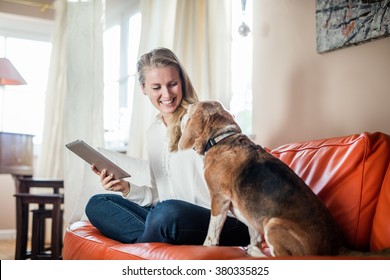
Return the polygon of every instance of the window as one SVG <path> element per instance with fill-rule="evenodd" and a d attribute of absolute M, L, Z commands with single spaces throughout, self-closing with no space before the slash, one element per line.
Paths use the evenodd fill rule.
<path fill-rule="evenodd" d="M 231 70 L 232 80 L 231 78 L 232 97 L 230 109 L 235 116 L 237 123 L 240 125 L 243 132 L 250 135 L 252 132 L 252 44 L 252 31 L 245 37 L 240 35 L 238 31 L 239 26 L 245 21 L 248 26 L 252 26 L 252 0 L 247 0 L 246 5 L 245 14 L 242 13 L 241 1 L 232 1 L 232 50 L 231 59 L 232 63 Z"/>
<path fill-rule="evenodd" d="M 18 37 L 8 37 L 0 35 L 0 57 L 7 57 L 26 81 L 28 85 L 10 86 L 4 86 L 0 91 L 0 106 L 1 130 L 8 132 L 31 134 L 35 136 L 33 139 L 35 144 L 41 143 L 44 117 L 45 96 L 50 58 L 51 50 L 51 42 L 35 40 Z"/>
<path fill-rule="evenodd" d="M 127 141 L 129 133 L 130 121 L 132 111 L 133 95 L 136 73 L 136 65 L 141 28 L 141 14 L 137 13 L 114 25 L 107 29 L 104 33 L 104 115 L 105 141 L 108 148 L 124 151 L 126 150 Z"/>

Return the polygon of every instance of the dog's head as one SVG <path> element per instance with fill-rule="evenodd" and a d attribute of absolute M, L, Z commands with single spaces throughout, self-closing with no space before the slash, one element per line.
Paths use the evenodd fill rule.
<path fill-rule="evenodd" d="M 224 133 L 231 132 L 241 133 L 241 129 L 234 119 L 234 116 L 225 109 L 222 104 L 216 101 L 205 101 L 193 104 L 188 107 L 187 114 L 182 117 L 181 125 L 182 135 L 179 142 L 179 149 L 182 150 L 192 148 L 197 152 L 202 155 L 204 154 L 207 143 L 209 139 L 214 138 Z"/>

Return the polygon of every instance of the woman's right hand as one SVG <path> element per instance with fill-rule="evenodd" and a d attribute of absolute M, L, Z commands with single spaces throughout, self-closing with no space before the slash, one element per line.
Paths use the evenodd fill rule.
<path fill-rule="evenodd" d="M 130 186 L 129 182 L 126 181 L 121 179 L 113 179 L 113 175 L 108 173 L 106 169 L 104 169 L 101 171 L 97 169 L 95 165 L 92 165 L 92 171 L 99 176 L 100 176 L 100 181 L 102 185 L 103 188 L 108 191 L 121 191 L 123 196 L 127 196 L 129 194 L 130 190 Z"/>

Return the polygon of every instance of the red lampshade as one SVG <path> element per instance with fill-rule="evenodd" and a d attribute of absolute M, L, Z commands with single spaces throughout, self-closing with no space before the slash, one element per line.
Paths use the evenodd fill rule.
<path fill-rule="evenodd" d="M 22 85 L 26 84 L 25 80 L 23 78 L 12 64 L 7 58 L 0 58 L 0 85 Z"/>

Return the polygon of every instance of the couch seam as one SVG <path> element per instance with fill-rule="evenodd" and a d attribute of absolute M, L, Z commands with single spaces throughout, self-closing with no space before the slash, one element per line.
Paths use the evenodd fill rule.
<path fill-rule="evenodd" d="M 363 162 L 361 178 L 360 192 L 359 203 L 359 207 L 357 215 L 357 221 L 355 231 L 354 241 L 353 244 L 356 249 L 357 244 L 357 240 L 359 235 L 359 228 L 361 220 L 362 203 L 363 191 L 364 187 L 365 189 L 365 184 L 364 180 L 366 169 L 366 161 L 368 152 L 369 138 L 368 138 L 366 133 L 360 134 L 365 141 L 363 159 L 362 157 Z"/>
<path fill-rule="evenodd" d="M 270 151 L 270 153 L 275 154 L 280 154 L 288 152 L 296 152 L 308 150 L 319 150 L 323 148 L 329 147 L 333 147 L 337 146 L 341 147 L 342 146 L 349 146 L 356 143 L 360 138 L 364 138 L 367 140 L 366 134 L 364 133 L 363 133 L 360 135 L 354 140 L 350 142 L 346 143 L 331 144 L 327 144 L 321 145 L 317 147 L 296 148 L 292 149 L 287 149 L 278 151 L 277 148 L 274 149 Z M 295 143 L 298 144 L 300 143 Z"/>

